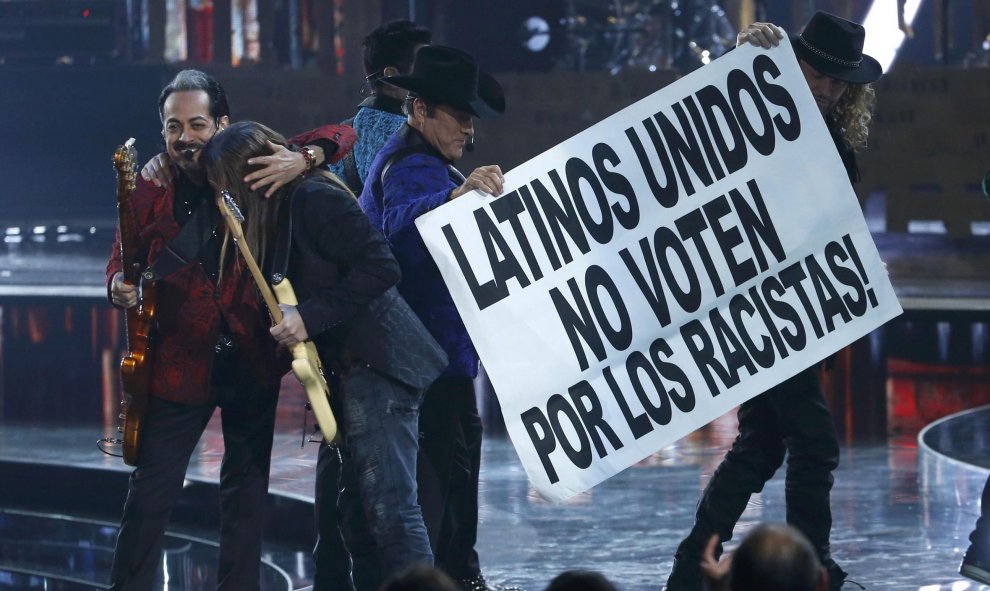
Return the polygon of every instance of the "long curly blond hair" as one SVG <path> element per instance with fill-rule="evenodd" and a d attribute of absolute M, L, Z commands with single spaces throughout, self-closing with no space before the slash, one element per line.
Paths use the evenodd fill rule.
<path fill-rule="evenodd" d="M 861 85 L 850 85 L 834 108 L 833 115 L 841 130 L 843 141 L 847 148 L 855 152 L 862 151 L 867 145 L 869 127 L 876 101 L 875 91 L 870 83 Z"/>

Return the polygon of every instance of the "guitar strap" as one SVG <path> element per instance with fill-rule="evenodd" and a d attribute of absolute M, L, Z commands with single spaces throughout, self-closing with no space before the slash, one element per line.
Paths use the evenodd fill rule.
<path fill-rule="evenodd" d="M 142 276 L 145 281 L 154 282 L 166 277 L 197 258 L 200 251 L 210 238 L 219 220 L 219 214 L 209 199 L 203 199 L 199 205 L 181 228 L 178 234 L 163 248 L 155 262 L 143 271 Z"/>
<path fill-rule="evenodd" d="M 278 235 L 274 247 L 269 276 L 273 286 L 280 284 L 287 275 L 292 245 L 292 210 L 291 203 L 292 193 L 288 193 L 281 204 L 278 219 Z"/>

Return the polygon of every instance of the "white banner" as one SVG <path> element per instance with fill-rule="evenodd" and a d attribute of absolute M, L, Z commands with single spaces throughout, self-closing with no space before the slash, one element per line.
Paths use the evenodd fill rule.
<path fill-rule="evenodd" d="M 533 484 L 545 496 L 558 501 L 590 488 L 857 339 L 901 312 L 839 157 L 786 38 L 773 51 L 744 46 L 595 125 L 506 174 L 505 194 L 494 200 L 475 191 L 417 219 L 417 225 L 445 279 L 499 398 L 511 439 Z"/>

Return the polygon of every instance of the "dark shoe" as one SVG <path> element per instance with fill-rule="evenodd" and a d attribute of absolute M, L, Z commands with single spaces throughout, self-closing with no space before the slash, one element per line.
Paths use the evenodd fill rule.
<path fill-rule="evenodd" d="M 959 573 L 963 576 L 986 585 L 990 585 L 990 560 L 983 560 L 978 557 L 971 547 L 966 553 L 959 567 Z"/>
<path fill-rule="evenodd" d="M 683 556 L 681 557 L 675 557 L 672 568 L 664 588 L 665 591 L 701 591 L 702 587 L 702 578 L 700 566 L 701 561 L 700 556 Z"/>
<path fill-rule="evenodd" d="M 867 589 L 863 585 L 853 580 L 848 578 L 848 574 L 832 560 L 830 558 L 825 566 L 828 573 L 829 579 L 828 591 L 839 591 L 847 583 L 857 586 L 862 590 Z"/>
<path fill-rule="evenodd" d="M 461 579 L 457 582 L 459 588 L 463 591 L 522 591 L 519 587 L 494 584 L 487 582 L 483 575 L 480 573 L 474 577 Z"/>

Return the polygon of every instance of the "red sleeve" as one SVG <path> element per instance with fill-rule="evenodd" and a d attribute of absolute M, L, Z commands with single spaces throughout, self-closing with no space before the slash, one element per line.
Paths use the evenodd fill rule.
<path fill-rule="evenodd" d="M 137 179 L 135 190 L 130 197 L 132 205 L 132 217 L 135 227 L 135 235 L 140 240 L 141 230 L 150 224 L 153 214 L 155 201 L 167 192 L 166 188 L 155 187 L 151 182 L 145 180 L 139 175 Z M 113 276 L 122 269 L 120 237 L 120 230 L 118 226 L 106 270 L 106 282 L 108 298 L 110 298 L 110 286 Z M 145 250 L 146 245 L 142 245 L 141 251 Z"/>
<path fill-rule="evenodd" d="M 329 124 L 300 134 L 288 139 L 289 143 L 299 146 L 311 145 L 320 140 L 329 141 L 337 146 L 325 163 L 334 163 L 342 159 L 352 148 L 356 140 L 356 134 L 351 126 L 336 124 Z"/>

